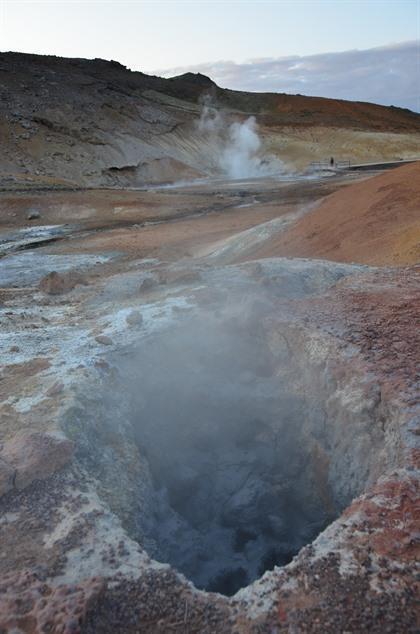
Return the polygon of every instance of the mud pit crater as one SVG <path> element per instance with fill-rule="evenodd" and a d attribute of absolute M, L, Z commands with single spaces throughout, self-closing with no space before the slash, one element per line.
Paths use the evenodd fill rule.
<path fill-rule="evenodd" d="M 232 595 L 275 566 L 287 565 L 303 546 L 310 543 L 358 495 L 377 478 L 396 456 L 389 455 L 387 436 L 391 429 L 383 423 L 386 414 L 377 386 L 364 387 L 365 395 L 362 399 L 360 389 L 366 379 L 349 375 L 337 381 L 329 366 L 327 349 L 313 357 L 314 336 L 289 324 L 274 325 L 254 316 L 197 318 L 141 342 L 138 349 L 123 350 L 113 355 L 112 379 L 105 379 L 100 399 L 91 399 L 83 415 L 85 432 L 90 430 L 78 453 L 103 485 L 104 495 L 132 538 L 138 541 L 153 559 L 170 565 L 201 589 Z M 357 408 L 351 399 L 356 390 Z"/>

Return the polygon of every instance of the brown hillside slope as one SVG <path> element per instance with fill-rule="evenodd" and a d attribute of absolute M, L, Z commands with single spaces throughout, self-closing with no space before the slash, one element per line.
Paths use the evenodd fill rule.
<path fill-rule="evenodd" d="M 205 76 L 189 74 L 173 79 L 164 79 L 134 72 L 115 62 L 62 58 L 14 53 L 0 53 L 0 186 L 7 188 L 54 186 L 124 187 L 189 179 L 202 176 L 225 175 L 220 163 L 221 142 L 218 136 L 200 132 L 196 124 L 202 111 L 201 97 L 211 94 L 215 106 L 224 111 L 226 123 L 224 134 L 228 135 L 228 123 L 252 115 L 256 116 L 263 142 L 260 154 L 277 155 L 290 170 L 303 170 L 312 162 L 331 157 L 358 162 L 420 158 L 420 114 L 403 109 L 364 103 L 295 95 L 247 93 L 222 89 Z"/>
<path fill-rule="evenodd" d="M 397 168 L 361 182 L 347 186 L 325 198 L 314 211 L 297 222 L 286 232 L 273 238 L 254 254 L 257 257 L 290 256 L 323 258 L 335 261 L 362 263 L 376 265 L 402 265 L 420 262 L 420 162 Z"/>

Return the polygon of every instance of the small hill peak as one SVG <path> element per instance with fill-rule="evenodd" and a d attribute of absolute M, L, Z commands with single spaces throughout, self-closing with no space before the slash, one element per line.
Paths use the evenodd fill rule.
<path fill-rule="evenodd" d="M 188 72 L 171 78 L 173 80 L 180 80 L 197 85 L 198 86 L 207 87 L 216 86 L 215 82 L 206 75 L 199 73 Z"/>

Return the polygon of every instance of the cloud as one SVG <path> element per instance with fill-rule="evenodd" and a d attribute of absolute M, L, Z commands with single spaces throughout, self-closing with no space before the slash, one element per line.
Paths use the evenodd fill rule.
<path fill-rule="evenodd" d="M 256 92 L 282 92 L 371 102 L 408 108 L 420 113 L 420 40 L 363 50 L 352 50 L 343 52 L 312 55 L 254 59 L 241 63 L 223 60 L 211 63 L 154 71 L 163 77 L 170 77 L 189 71 L 202 73 L 208 75 L 219 85 L 226 88 Z"/>

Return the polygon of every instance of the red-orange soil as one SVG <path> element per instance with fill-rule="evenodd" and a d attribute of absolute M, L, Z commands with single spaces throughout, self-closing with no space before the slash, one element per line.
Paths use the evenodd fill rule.
<path fill-rule="evenodd" d="M 354 262 L 375 265 L 401 265 L 414 264 L 420 260 L 420 161 L 382 173 L 375 177 L 344 187 L 330 195 L 311 213 L 303 217 L 284 233 L 276 236 L 255 252 L 254 257 L 267 257 L 282 256 L 320 258 L 344 262 Z"/>

